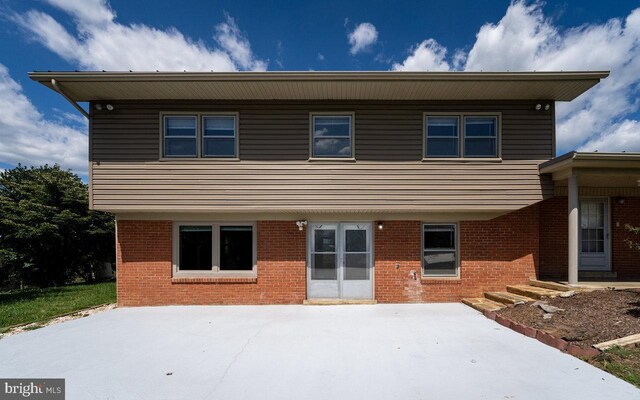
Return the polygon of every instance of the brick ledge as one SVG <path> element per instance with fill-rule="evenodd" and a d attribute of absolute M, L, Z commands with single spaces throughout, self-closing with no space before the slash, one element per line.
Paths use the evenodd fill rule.
<path fill-rule="evenodd" d="M 170 281 L 174 284 L 253 284 L 257 283 L 257 277 L 175 277 Z"/>
<path fill-rule="evenodd" d="M 458 285 L 462 284 L 462 280 L 459 278 L 428 278 L 422 277 L 421 280 L 421 284 L 426 285 Z"/>

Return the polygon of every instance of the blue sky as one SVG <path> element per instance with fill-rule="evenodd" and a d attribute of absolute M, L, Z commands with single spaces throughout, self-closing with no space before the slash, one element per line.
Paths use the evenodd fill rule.
<path fill-rule="evenodd" d="M 92 0 L 0 0 L 0 168 L 9 168 L 19 162 L 25 164 L 58 163 L 82 174 L 86 172 L 86 122 L 61 97 L 28 79 L 26 73 L 32 70 L 157 70 L 490 70 L 612 70 L 611 76 L 598 87 L 570 104 L 561 104 L 558 113 L 558 150 L 640 151 L 640 114 L 638 110 L 638 90 L 640 82 L 640 10 L 637 2 L 567 1 L 526 2 L 486 1 L 304 1 L 156 1 Z"/>

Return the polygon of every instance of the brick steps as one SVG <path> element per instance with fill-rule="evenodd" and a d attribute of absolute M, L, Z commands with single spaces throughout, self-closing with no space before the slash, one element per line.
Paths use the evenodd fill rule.
<path fill-rule="evenodd" d="M 551 298 L 559 296 L 563 292 L 556 290 L 552 290 L 534 286 L 526 285 L 510 285 L 506 287 L 508 292 L 527 297 L 534 299 L 541 299 L 545 297 L 551 297 Z"/>
<path fill-rule="evenodd" d="M 508 305 L 511 304 L 522 304 L 533 300 L 532 298 L 508 292 L 485 292 L 484 295 L 487 299 Z"/>
<path fill-rule="evenodd" d="M 496 311 L 505 307 L 505 305 L 501 303 L 496 302 L 483 297 L 484 298 L 466 298 L 462 299 L 463 303 L 481 312 L 488 311 Z"/>

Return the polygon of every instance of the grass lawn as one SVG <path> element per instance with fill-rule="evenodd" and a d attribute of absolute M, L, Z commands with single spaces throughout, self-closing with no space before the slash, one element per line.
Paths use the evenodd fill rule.
<path fill-rule="evenodd" d="M 600 355 L 588 361 L 598 367 L 640 388 L 640 347 L 631 346 L 625 347 L 615 347 L 605 351 Z"/>
<path fill-rule="evenodd" d="M 116 286 L 115 281 L 91 284 L 74 284 L 62 287 L 42 289 L 30 289 L 18 291 L 0 292 L 0 332 L 6 331 L 7 327 L 19 324 L 42 321 L 58 315 L 68 313 L 82 309 L 103 304 L 116 302 Z"/>

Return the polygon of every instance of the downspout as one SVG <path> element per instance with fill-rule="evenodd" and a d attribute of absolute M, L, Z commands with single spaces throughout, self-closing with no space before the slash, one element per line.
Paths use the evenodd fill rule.
<path fill-rule="evenodd" d="M 71 104 L 81 113 L 88 119 L 90 119 L 90 117 L 88 113 L 78 104 L 65 93 L 59 86 L 56 80 L 55 79 L 51 79 L 51 84 L 54 89 L 55 90 L 60 94 Z"/>

